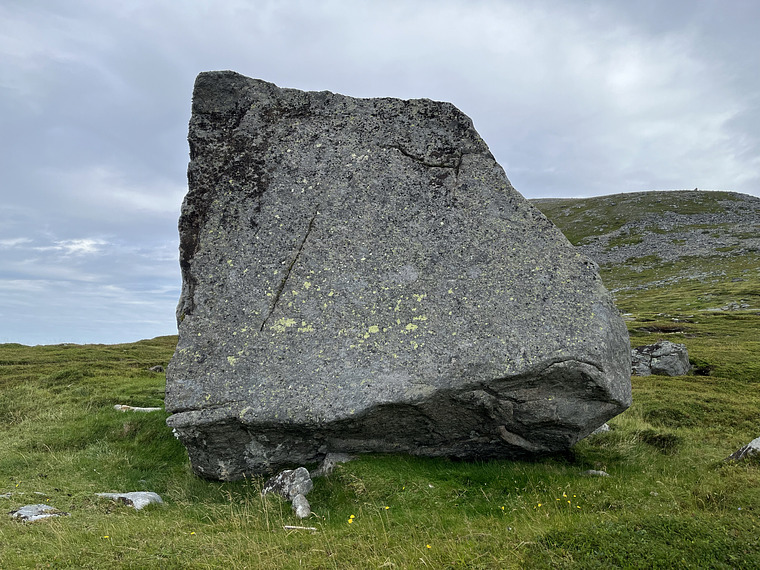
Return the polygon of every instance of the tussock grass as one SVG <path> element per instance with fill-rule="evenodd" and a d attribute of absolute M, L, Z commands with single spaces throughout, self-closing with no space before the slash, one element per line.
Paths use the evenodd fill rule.
<path fill-rule="evenodd" d="M 628 314 L 632 345 L 643 345 L 664 338 L 686 344 L 696 368 L 687 377 L 633 377 L 634 405 L 611 422 L 612 431 L 583 440 L 568 454 L 529 461 L 461 462 L 400 456 L 368 456 L 338 467 L 330 477 L 317 480 L 309 497 L 314 513 L 310 520 L 296 521 L 287 502 L 261 494 L 262 478 L 225 483 L 202 480 L 191 473 L 185 451 L 165 425 L 166 413 L 139 414 L 116 412 L 112 405 L 162 406 L 165 379 L 147 368 L 168 362 L 177 338 L 165 337 L 121 345 L 0 346 L 0 495 L 12 494 L 0 500 L 0 568 L 145 568 L 760 568 L 760 460 L 726 464 L 722 459 L 760 434 L 760 310 L 707 311 L 742 298 L 756 308 L 760 282 L 759 259 L 748 254 L 722 261 L 716 277 L 650 284 L 681 272 L 716 271 L 711 260 L 689 260 L 690 264 L 665 266 L 648 259 L 651 269 L 601 268 L 608 288 L 625 287 L 616 293 L 618 305 Z M 166 503 L 138 511 L 95 497 L 95 492 L 155 490 Z M 4 514 L 27 503 L 50 503 L 71 516 L 29 524 L 19 523 Z M 582 476 L 587 469 L 605 470 L 610 477 Z M 284 530 L 284 525 L 313 526 L 318 531 Z M 706 202 L 694 208 L 715 208 Z"/>

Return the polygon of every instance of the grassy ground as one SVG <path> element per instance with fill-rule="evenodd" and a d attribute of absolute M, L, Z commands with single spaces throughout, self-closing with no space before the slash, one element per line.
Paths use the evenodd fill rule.
<path fill-rule="evenodd" d="M 709 268 L 711 260 L 693 260 L 684 278 L 655 286 L 685 268 L 656 265 L 641 273 L 626 267 L 602 267 L 603 277 L 627 316 L 633 346 L 663 338 L 687 344 L 695 367 L 692 375 L 676 378 L 659 377 L 633 378 L 635 405 L 611 422 L 612 431 L 583 441 L 569 455 L 526 462 L 469 463 L 401 457 L 368 456 L 338 467 L 330 477 L 317 480 L 309 498 L 315 514 L 305 522 L 295 520 L 286 501 L 260 495 L 261 479 L 221 484 L 192 476 L 184 450 L 165 426 L 164 413 L 141 414 L 116 412 L 112 405 L 161 406 L 165 376 L 146 369 L 169 360 L 177 338 L 165 337 L 122 345 L 0 346 L 0 568 L 68 567 L 79 568 L 680 568 L 760 568 L 760 461 L 736 464 L 722 462 L 725 457 L 760 434 L 760 299 L 760 263 L 750 253 L 727 264 L 724 275 L 701 280 L 687 278 L 699 263 Z M 160 493 L 166 504 L 138 511 L 94 497 L 95 492 L 149 490 Z M 49 503 L 71 515 L 25 525 L 3 514 L 29 503 Z M 742 298 L 751 308 L 737 311 L 708 311 Z M 611 475 L 605 478 L 581 476 L 586 469 L 603 469 Z M 318 531 L 283 530 L 283 525 L 308 525 Z"/>

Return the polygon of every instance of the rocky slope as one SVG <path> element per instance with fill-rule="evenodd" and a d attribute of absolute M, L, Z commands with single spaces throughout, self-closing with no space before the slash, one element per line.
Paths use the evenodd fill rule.
<path fill-rule="evenodd" d="M 643 192 L 582 199 L 540 199 L 531 201 L 548 217 L 563 230 L 571 241 L 600 265 L 628 263 L 635 260 L 666 261 L 674 261 L 690 257 L 729 257 L 752 252 L 760 252 L 760 198 L 743 194 L 727 192 L 694 191 Z"/>
<path fill-rule="evenodd" d="M 712 284 L 708 295 L 701 285 L 703 306 L 734 310 L 760 306 L 760 293 L 756 286 L 760 278 L 760 198 L 739 193 L 691 190 L 687 191 L 658 191 L 631 193 L 580 199 L 539 199 L 531 201 L 564 232 L 570 241 L 599 264 L 605 284 L 620 301 L 622 293 L 660 288 L 674 284 Z M 735 283 L 728 288 L 725 283 Z"/>

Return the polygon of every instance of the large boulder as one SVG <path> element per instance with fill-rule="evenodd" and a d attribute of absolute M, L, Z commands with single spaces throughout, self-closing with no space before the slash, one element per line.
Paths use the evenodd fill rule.
<path fill-rule="evenodd" d="M 178 309 L 179 344 L 167 371 L 166 409 L 174 414 L 167 421 L 188 450 L 194 471 L 209 478 L 229 479 L 317 462 L 329 453 L 394 452 L 467 458 L 513 457 L 564 450 L 631 405 L 630 352 L 627 330 L 591 260 L 581 255 L 545 217 L 516 192 L 467 117 L 451 104 L 427 100 L 357 99 L 327 92 L 301 92 L 226 71 L 199 74 L 194 89 L 190 130 L 189 188 L 179 223 L 183 287 Z"/>

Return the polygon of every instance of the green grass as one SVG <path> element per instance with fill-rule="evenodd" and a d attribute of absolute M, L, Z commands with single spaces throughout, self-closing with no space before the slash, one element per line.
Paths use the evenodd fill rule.
<path fill-rule="evenodd" d="M 165 337 L 123 345 L 0 346 L 0 495 L 13 494 L 0 500 L 0 568 L 581 568 L 760 568 L 760 461 L 725 463 L 723 458 L 759 435 L 760 417 L 760 260 L 751 254 L 719 261 L 692 259 L 669 265 L 650 258 L 646 269 L 629 265 L 602 268 L 603 277 L 627 316 L 632 345 L 647 344 L 663 338 L 687 344 L 695 369 L 687 377 L 633 377 L 634 405 L 611 422 L 612 431 L 580 442 L 569 454 L 532 461 L 460 462 L 399 456 L 368 456 L 340 466 L 328 478 L 318 479 L 309 497 L 314 513 L 308 521 L 296 521 L 286 501 L 260 495 L 261 477 L 237 482 L 211 482 L 192 475 L 185 451 L 165 425 L 166 413 L 118 413 L 113 405 L 161 406 L 165 377 L 146 369 L 169 362 L 177 337 Z M 137 511 L 95 497 L 96 492 L 148 490 L 160 493 L 166 504 Z M 71 516 L 28 524 L 11 520 L 5 513 L 29 503 L 50 503 Z M 754 309 L 727 312 L 707 310 L 744 298 Z M 283 530 L 284 525 L 314 526 L 317 532 Z M 605 470 L 611 477 L 583 477 L 587 469 Z"/>

